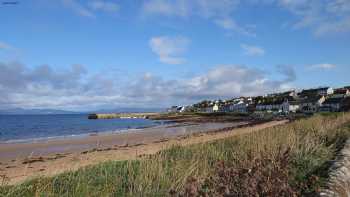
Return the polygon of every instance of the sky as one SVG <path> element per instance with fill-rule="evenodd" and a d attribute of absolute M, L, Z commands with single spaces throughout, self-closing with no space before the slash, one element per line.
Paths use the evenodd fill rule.
<path fill-rule="evenodd" d="M 239 96 L 252 96 L 292 89 L 299 89 L 326 86 L 338 87 L 350 85 L 350 0 L 148 0 L 0 0 L 0 109 L 15 108 L 49 108 L 79 111 L 125 107 L 167 107 L 171 105 L 185 105 L 197 102 L 203 99 L 226 99 Z"/>

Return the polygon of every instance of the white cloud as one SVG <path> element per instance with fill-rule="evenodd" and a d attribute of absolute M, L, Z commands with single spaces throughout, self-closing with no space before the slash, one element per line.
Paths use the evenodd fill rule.
<path fill-rule="evenodd" d="M 95 0 L 88 2 L 88 6 L 93 10 L 98 10 L 108 12 L 115 12 L 119 10 L 119 5 L 115 3 L 106 1 L 98 0 Z"/>
<path fill-rule="evenodd" d="M 183 18 L 192 17 L 196 16 L 211 21 L 220 27 L 225 28 L 223 29 L 246 35 L 254 35 L 249 28 L 239 26 L 234 20 L 231 15 L 237 6 L 240 0 L 216 0 L 218 1 L 210 0 L 175 0 L 171 1 L 161 0 L 148 0 L 143 5 L 143 13 L 146 15 L 157 15 L 171 17 L 179 17 Z"/>
<path fill-rule="evenodd" d="M 159 60 L 164 63 L 169 64 L 181 64 L 185 62 L 185 59 L 181 56 L 187 49 L 190 42 L 188 38 L 180 36 L 173 37 L 165 36 L 162 36 L 158 37 L 154 37 L 150 39 L 149 43 L 152 50 L 155 53 L 159 56 Z"/>
<path fill-rule="evenodd" d="M 203 74 L 174 80 L 170 80 L 148 73 L 134 79 L 123 82 L 117 81 L 121 76 L 119 77 L 114 74 L 108 75 L 110 73 L 93 74 L 89 73 L 83 65 L 73 65 L 69 70 L 57 70 L 48 65 L 44 65 L 32 68 L 19 63 L 0 63 L 0 108 L 10 108 L 14 107 L 33 108 L 55 108 L 73 110 L 87 110 L 105 107 L 111 108 L 116 107 L 166 107 L 175 104 L 189 104 L 204 99 L 226 98 L 239 96 L 260 95 L 275 91 L 279 91 L 291 86 L 292 83 L 296 78 L 293 67 L 283 66 L 278 67 L 278 71 L 284 78 L 280 80 L 272 80 L 268 74 L 260 70 L 238 65 L 226 65 L 216 66 L 211 70 Z"/>
<path fill-rule="evenodd" d="M 151 0 L 146 2 L 143 6 L 143 10 L 145 14 L 156 15 L 174 16 L 178 16 L 183 17 L 187 16 L 190 8 L 188 2 L 185 0 L 178 0 L 171 2 L 172 1 L 156 0 Z"/>
<path fill-rule="evenodd" d="M 241 44 L 241 48 L 242 48 L 244 54 L 250 56 L 263 56 L 265 54 L 265 50 L 262 48 L 258 46 L 249 45 L 245 44 Z"/>
<path fill-rule="evenodd" d="M 199 17 L 207 18 L 226 17 L 235 9 L 238 4 L 239 0 L 222 0 L 218 1 L 206 0 L 174 0 L 170 1 L 166 0 L 150 0 L 145 2 L 143 5 L 143 11 L 145 14 L 156 15 L 174 16 L 185 17 L 192 15 L 201 16 Z"/>
<path fill-rule="evenodd" d="M 260 70 L 237 65 L 219 65 L 204 74 L 181 80 L 164 80 L 163 78 L 151 75 L 143 78 L 131 85 L 128 97 L 145 98 L 157 103 L 171 102 L 168 104 L 185 103 L 192 103 L 204 99 L 231 98 L 229 97 L 262 95 L 270 92 L 283 90 L 287 87 L 290 87 L 292 82 L 295 81 L 296 77 L 293 67 L 285 66 L 278 67 L 278 72 L 285 78 L 281 80 L 271 80 L 267 74 Z"/>
<path fill-rule="evenodd" d="M 288 10 L 300 19 L 294 24 L 294 28 L 304 28 L 306 27 L 311 28 L 315 35 L 320 36 L 331 34 L 340 33 L 345 33 L 350 32 L 350 1 L 346 0 L 334 0 L 330 1 L 326 0 L 294 0 L 296 1 L 288 0 L 278 0 L 279 4 L 280 5 Z"/>
<path fill-rule="evenodd" d="M 91 11 L 87 8 L 82 5 L 74 0 L 62 0 L 63 4 L 67 7 L 71 9 L 75 12 L 81 16 L 86 17 L 94 18 L 96 17 L 92 11 Z"/>
<path fill-rule="evenodd" d="M 1 49 L 4 50 L 11 50 L 16 49 L 14 47 L 4 42 L 1 42 L 0 40 L 0 51 Z"/>
<path fill-rule="evenodd" d="M 323 64 L 317 64 L 308 66 L 309 68 L 314 69 L 322 69 L 327 70 L 336 68 L 336 65 L 332 64 L 325 63 Z"/>
<path fill-rule="evenodd" d="M 62 0 L 64 6 L 71 9 L 72 10 L 79 15 L 85 17 L 92 18 L 96 18 L 96 16 L 95 12 L 99 11 L 102 12 L 110 12 L 108 13 L 117 12 L 119 9 L 119 5 L 116 3 L 111 1 L 99 0 L 93 0 L 87 1 L 87 4 L 85 5 L 75 0 Z"/>
<path fill-rule="evenodd" d="M 231 18 L 226 17 L 224 18 L 216 19 L 215 22 L 217 25 L 227 30 L 229 30 L 245 35 L 250 36 L 254 36 L 255 38 L 256 34 L 252 31 L 248 29 L 250 28 L 244 27 L 243 27 L 237 24 L 236 21 Z"/>

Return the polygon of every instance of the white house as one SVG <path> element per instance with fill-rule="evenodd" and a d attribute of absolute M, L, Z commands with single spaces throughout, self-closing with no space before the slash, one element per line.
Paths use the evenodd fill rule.
<path fill-rule="evenodd" d="M 256 106 L 256 110 L 259 111 L 275 111 L 282 112 L 283 106 L 282 108 L 283 100 L 278 100 L 280 101 L 269 101 L 257 104 Z"/>
<path fill-rule="evenodd" d="M 206 113 L 210 113 L 219 112 L 219 106 L 216 102 L 214 105 L 209 106 L 205 108 L 205 111 Z"/>
<path fill-rule="evenodd" d="M 288 99 L 284 101 L 282 105 L 282 111 L 286 113 L 290 113 L 291 112 L 296 113 L 300 108 L 300 103 L 297 101 L 289 101 Z"/>
<path fill-rule="evenodd" d="M 185 112 L 188 107 L 184 106 L 172 106 L 171 108 L 167 109 L 167 112 L 172 113 L 176 113 L 181 112 L 179 113 Z"/>
<path fill-rule="evenodd" d="M 172 113 L 173 113 L 177 112 L 178 106 L 172 106 L 172 107 L 167 109 L 167 112 Z"/>

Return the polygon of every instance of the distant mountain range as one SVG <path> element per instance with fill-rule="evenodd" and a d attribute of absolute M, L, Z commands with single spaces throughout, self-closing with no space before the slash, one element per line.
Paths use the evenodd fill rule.
<path fill-rule="evenodd" d="M 39 115 L 60 114 L 80 114 L 101 113 L 126 113 L 147 112 L 161 112 L 165 110 L 162 108 L 126 108 L 108 109 L 104 109 L 92 111 L 80 112 L 62 110 L 52 109 L 30 109 L 16 108 L 12 108 L 10 109 L 0 109 L 0 114 L 7 115 Z"/>
<path fill-rule="evenodd" d="M 81 114 L 83 113 L 70 111 L 51 109 L 30 109 L 16 108 L 12 108 L 10 109 L 0 109 L 0 114 L 13 115 L 41 115 L 58 114 Z"/>

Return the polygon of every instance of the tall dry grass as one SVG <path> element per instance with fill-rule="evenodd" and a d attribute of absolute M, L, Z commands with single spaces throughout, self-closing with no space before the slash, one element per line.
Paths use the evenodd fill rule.
<path fill-rule="evenodd" d="M 186 147 L 174 146 L 157 154 L 134 161 L 111 161 L 72 172 L 65 173 L 51 178 L 39 177 L 17 186 L 6 186 L 0 187 L 0 196 L 153 196 L 182 195 L 188 186 L 188 181 L 194 178 L 201 189 L 208 177 L 215 177 L 218 173 L 218 163 L 223 163 L 232 170 L 241 169 L 238 174 L 243 176 L 246 169 L 255 167 L 257 174 L 262 173 L 266 174 L 266 180 L 270 180 L 271 174 L 281 172 L 280 177 L 286 187 L 293 189 L 292 194 L 301 195 L 311 195 L 317 193 L 322 186 L 326 184 L 330 161 L 334 159 L 336 154 L 343 146 L 350 133 L 349 128 L 344 126 L 350 122 L 350 114 L 339 114 L 328 116 L 319 115 L 306 119 L 299 120 L 289 124 L 259 131 L 253 133 L 202 144 L 194 145 Z M 278 162 L 282 151 L 288 150 L 288 162 Z M 253 191 L 259 192 L 258 188 L 262 184 L 253 184 Z M 212 187 L 217 187 L 221 182 L 213 182 Z M 248 183 L 255 180 L 248 176 Z M 245 184 L 238 187 L 244 188 Z"/>
<path fill-rule="evenodd" d="M 329 181 L 325 189 L 321 192 L 321 196 L 347 197 L 350 196 L 350 139 L 348 139 L 345 146 L 341 152 L 340 153 L 332 167 L 331 170 Z"/>

